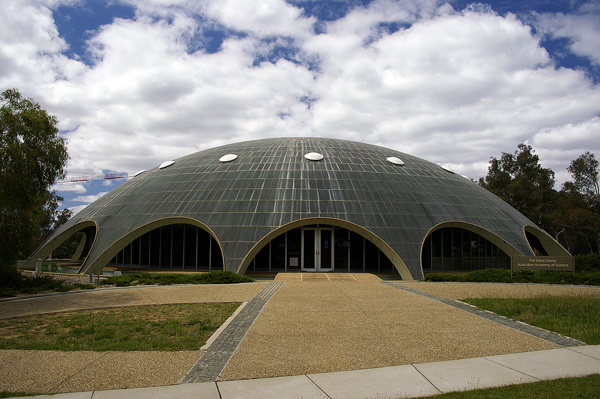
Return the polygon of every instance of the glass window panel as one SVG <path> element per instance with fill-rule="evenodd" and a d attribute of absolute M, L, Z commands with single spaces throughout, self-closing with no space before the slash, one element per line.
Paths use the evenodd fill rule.
<path fill-rule="evenodd" d="M 365 271 L 375 273 L 379 271 L 379 252 L 377 247 L 373 243 L 368 240 L 365 240 Z"/>
<path fill-rule="evenodd" d="M 172 258 L 172 268 L 183 268 L 183 256 L 184 238 L 183 225 L 173 225 Z"/>
<path fill-rule="evenodd" d="M 262 248 L 256 256 L 255 259 L 255 270 L 258 271 L 269 271 L 269 244 L 266 245 L 266 246 Z"/>
<path fill-rule="evenodd" d="M 210 260 L 211 260 L 210 265 L 211 270 L 223 270 L 223 259 L 222 255 L 221 250 L 218 243 L 212 236 L 210 241 L 211 245 Z"/>
<path fill-rule="evenodd" d="M 363 271 L 363 258 L 364 248 L 363 237 L 356 233 L 350 231 L 350 266 L 351 272 L 358 272 Z"/>
<path fill-rule="evenodd" d="M 136 238 L 131 244 L 131 258 L 132 266 L 135 267 L 139 267 L 140 257 L 140 238 Z"/>
<path fill-rule="evenodd" d="M 185 256 L 184 261 L 184 265 L 185 269 L 196 269 L 197 242 L 197 229 L 195 226 L 185 225 L 184 229 L 185 229 L 184 235 L 185 239 L 184 246 L 184 254 Z"/>
<path fill-rule="evenodd" d="M 297 228 L 287 232 L 287 246 L 288 268 L 289 271 L 299 271 L 301 266 L 301 228 Z"/>
<path fill-rule="evenodd" d="M 271 241 L 271 271 L 285 271 L 285 233 L 278 236 Z"/>

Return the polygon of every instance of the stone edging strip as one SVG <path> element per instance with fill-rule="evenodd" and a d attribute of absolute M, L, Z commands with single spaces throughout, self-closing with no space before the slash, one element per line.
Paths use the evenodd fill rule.
<path fill-rule="evenodd" d="M 221 333 L 203 355 L 182 380 L 181 384 L 191 383 L 212 382 L 216 381 L 218 377 L 256 319 L 262 310 L 264 306 L 284 282 L 272 282 L 253 298 L 238 314 Z"/>
<path fill-rule="evenodd" d="M 445 304 L 468 312 L 519 331 L 524 332 L 536 337 L 563 347 L 585 346 L 586 344 L 582 342 L 541 328 L 535 327 L 525 323 L 513 320 L 486 310 L 481 309 L 469 304 L 459 301 L 446 298 L 408 287 L 391 282 L 382 282 L 383 284 L 415 294 L 419 295 L 441 302 Z"/>
<path fill-rule="evenodd" d="M 243 309 L 249 302 L 243 302 L 227 320 L 209 337 L 205 344 L 199 349 L 205 351 L 209 349 L 209 348 L 220 335 Z"/>

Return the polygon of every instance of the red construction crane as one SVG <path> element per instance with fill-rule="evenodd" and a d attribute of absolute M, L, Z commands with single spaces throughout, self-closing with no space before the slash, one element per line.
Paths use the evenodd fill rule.
<path fill-rule="evenodd" d="M 57 183 L 64 183 L 79 182 L 97 180 L 106 180 L 127 178 L 129 177 L 128 172 L 98 174 L 96 173 L 82 173 L 75 175 L 69 175 L 69 172 L 67 172 L 67 176 L 63 179 L 56 182 Z"/>

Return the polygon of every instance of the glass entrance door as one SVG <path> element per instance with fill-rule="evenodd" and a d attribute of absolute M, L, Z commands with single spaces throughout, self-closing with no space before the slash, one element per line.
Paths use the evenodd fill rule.
<path fill-rule="evenodd" d="M 331 271 L 333 267 L 333 230 L 330 228 L 304 228 L 302 238 L 303 242 L 302 249 L 302 271 Z"/>

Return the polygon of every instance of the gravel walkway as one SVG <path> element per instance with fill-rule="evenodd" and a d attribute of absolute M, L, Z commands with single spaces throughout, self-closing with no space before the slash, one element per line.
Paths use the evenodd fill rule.
<path fill-rule="evenodd" d="M 307 278 L 303 275 L 303 282 L 286 281 L 268 303 L 223 371 L 219 379 L 224 380 L 271 377 L 359 369 L 448 360 L 557 348 L 557 345 L 428 298 L 385 285 L 380 282 L 340 281 Z"/>

